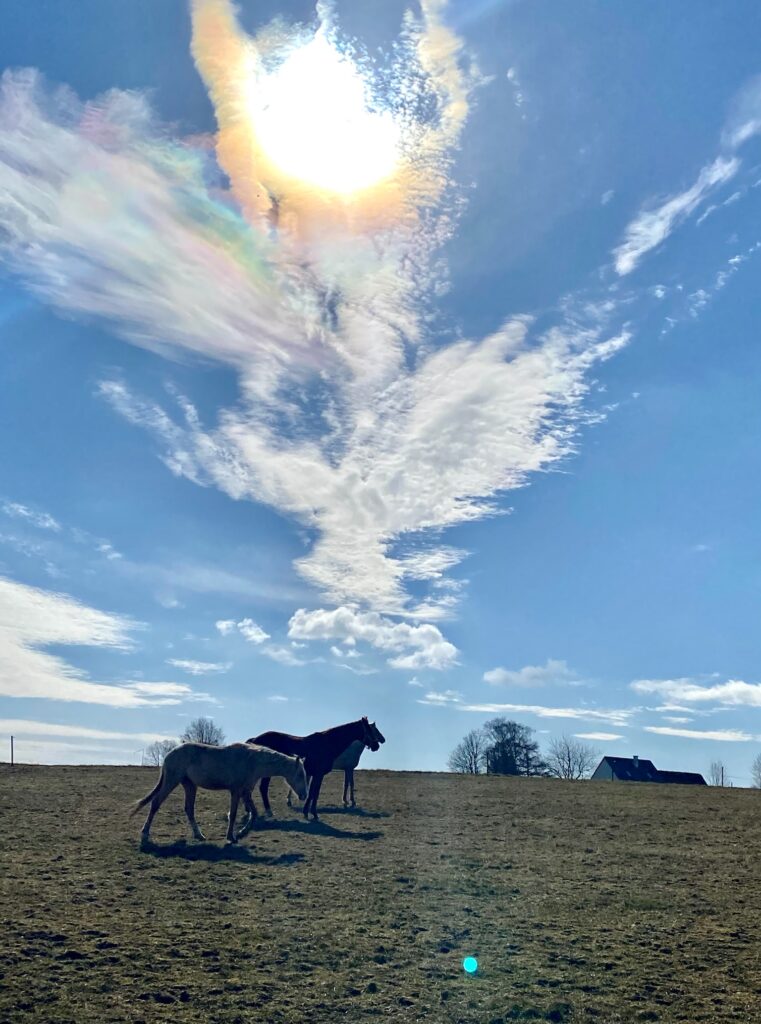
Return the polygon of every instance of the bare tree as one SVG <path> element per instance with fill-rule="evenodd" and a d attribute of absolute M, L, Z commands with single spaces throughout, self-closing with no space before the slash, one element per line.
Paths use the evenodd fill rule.
<path fill-rule="evenodd" d="M 716 786 L 724 786 L 725 769 L 723 764 L 724 763 L 719 760 L 711 762 L 709 773 L 709 784 Z"/>
<path fill-rule="evenodd" d="M 448 760 L 448 766 L 452 772 L 468 774 L 479 774 L 485 769 L 486 739 L 481 730 L 471 730 L 453 750 Z"/>
<path fill-rule="evenodd" d="M 592 772 L 599 758 L 599 752 L 594 748 L 573 737 L 562 736 L 551 741 L 546 761 L 550 775 L 559 778 L 576 780 L 588 777 Z"/>
<path fill-rule="evenodd" d="M 225 739 L 225 735 L 221 727 L 214 724 L 212 719 L 207 717 L 200 717 L 190 722 L 182 734 L 181 739 L 182 742 L 199 742 L 214 745 L 222 745 Z"/>
<path fill-rule="evenodd" d="M 759 753 L 754 760 L 751 766 L 751 776 L 753 788 L 761 789 L 761 753 Z"/>
<path fill-rule="evenodd" d="M 151 766 L 162 766 L 167 754 L 179 744 L 178 740 L 165 739 L 165 740 L 155 741 L 145 748 L 143 756 L 143 764 Z"/>

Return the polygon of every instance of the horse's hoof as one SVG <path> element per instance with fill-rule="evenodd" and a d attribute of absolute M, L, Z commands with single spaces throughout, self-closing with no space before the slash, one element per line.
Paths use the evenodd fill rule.
<path fill-rule="evenodd" d="M 206 838 L 204 834 L 200 832 L 194 834 L 194 839 L 197 841 L 201 842 L 205 842 Z"/>
<path fill-rule="evenodd" d="M 236 845 L 237 843 L 237 838 L 235 837 L 230 837 L 226 839 L 226 843 L 225 845 L 229 846 Z"/>

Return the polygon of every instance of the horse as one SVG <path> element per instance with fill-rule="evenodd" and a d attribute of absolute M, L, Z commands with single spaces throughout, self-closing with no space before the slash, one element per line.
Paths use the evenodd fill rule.
<path fill-rule="evenodd" d="M 354 784 L 354 770 L 357 766 L 362 754 L 366 748 L 362 741 L 356 740 L 347 747 L 345 751 L 334 760 L 331 770 L 344 770 L 343 806 L 356 807 Z M 380 744 L 385 743 L 385 738 L 377 728 L 376 723 L 372 722 L 368 725 Z M 293 791 L 289 786 L 287 797 L 287 804 L 291 808 Z M 350 802 L 346 798 L 350 790 Z"/>
<path fill-rule="evenodd" d="M 132 808 L 131 816 L 150 801 L 150 810 L 141 833 L 142 842 L 148 841 L 153 818 L 168 795 L 181 783 L 185 791 L 185 812 L 196 840 L 204 841 L 205 837 L 196 822 L 194 812 L 197 788 L 216 790 L 228 790 L 230 794 L 230 806 L 226 839 L 228 843 L 235 843 L 249 832 L 257 815 L 250 792 L 261 778 L 282 775 L 301 799 L 306 798 L 308 789 L 303 761 L 299 757 L 289 756 L 261 745 L 236 743 L 221 747 L 197 742 L 189 742 L 176 747 L 166 755 L 156 786 Z M 238 804 L 241 798 L 248 812 L 248 817 L 237 835 L 234 830 Z"/>
<path fill-rule="evenodd" d="M 337 756 L 345 751 L 352 742 L 357 741 L 377 752 L 380 743 L 371 728 L 366 716 L 359 720 L 301 737 L 270 730 L 246 741 L 267 746 L 286 754 L 304 755 L 304 769 L 310 780 L 308 794 L 303 809 L 304 818 L 308 818 L 310 810 L 314 821 L 318 821 L 317 802 L 324 775 L 330 771 Z M 264 777 L 259 786 L 267 817 L 273 817 L 268 797 L 270 777 Z M 251 809 L 244 827 L 250 828 L 252 820 Z"/>

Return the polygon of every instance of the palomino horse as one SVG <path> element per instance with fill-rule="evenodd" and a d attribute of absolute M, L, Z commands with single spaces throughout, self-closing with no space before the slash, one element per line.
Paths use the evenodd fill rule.
<path fill-rule="evenodd" d="M 195 819 L 194 811 L 197 788 L 216 790 L 228 790 L 230 794 L 230 807 L 228 819 L 227 843 L 235 843 L 249 831 L 256 816 L 250 791 L 261 778 L 276 775 L 283 776 L 302 800 L 306 798 L 308 790 L 303 760 L 262 746 L 240 743 L 220 747 L 196 742 L 181 744 L 169 752 L 164 761 L 157 784 L 154 789 L 138 802 L 132 810 L 133 815 L 150 801 L 151 807 L 141 833 L 143 842 L 148 840 L 152 821 L 164 800 L 181 783 L 185 791 L 185 812 L 196 840 L 205 839 Z M 250 815 L 236 836 L 234 829 L 238 804 L 241 798 Z"/>
<path fill-rule="evenodd" d="M 362 754 L 366 748 L 362 741 L 356 740 L 347 747 L 345 751 L 334 760 L 331 770 L 344 770 L 343 806 L 355 807 L 354 770 L 357 766 Z M 385 743 L 385 738 L 377 728 L 375 722 L 369 722 L 369 728 L 379 743 Z M 287 797 L 287 805 L 292 807 L 292 795 L 293 791 L 289 786 Z M 350 802 L 347 797 L 350 791 Z"/>
<path fill-rule="evenodd" d="M 284 753 L 304 756 L 304 768 L 310 780 L 308 795 L 302 811 L 307 818 L 311 809 L 313 820 L 318 820 L 317 802 L 324 775 L 330 771 L 337 756 L 345 751 L 352 742 L 358 741 L 376 752 L 380 744 L 372 730 L 366 716 L 362 719 L 303 737 L 272 731 L 261 734 L 246 742 L 261 744 Z M 263 777 L 259 786 L 266 814 L 271 817 L 272 813 L 268 798 L 269 777 Z M 252 815 L 249 808 L 249 817 L 244 827 L 250 828 Z"/>

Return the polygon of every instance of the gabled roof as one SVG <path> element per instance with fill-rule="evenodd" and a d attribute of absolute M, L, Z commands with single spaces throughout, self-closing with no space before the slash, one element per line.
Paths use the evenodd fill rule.
<path fill-rule="evenodd" d="M 639 758 L 636 765 L 633 758 L 606 756 L 602 760 L 608 764 L 616 778 L 621 781 L 657 782 L 659 773 L 650 760 Z"/>

